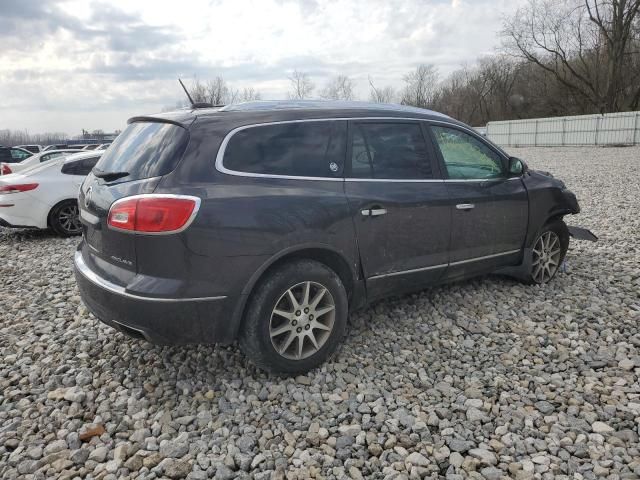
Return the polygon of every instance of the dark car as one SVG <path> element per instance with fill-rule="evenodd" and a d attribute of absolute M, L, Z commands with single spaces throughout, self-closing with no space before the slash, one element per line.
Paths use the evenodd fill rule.
<path fill-rule="evenodd" d="M 576 198 L 559 179 L 527 168 L 523 161 L 509 156 L 471 128 L 444 115 L 416 108 L 352 102 L 253 102 L 217 109 L 196 109 L 130 119 L 127 129 L 115 140 L 82 185 L 79 200 L 84 237 L 75 255 L 76 276 L 83 300 L 96 317 L 131 336 L 162 344 L 238 342 L 245 353 L 260 367 L 278 373 L 304 372 L 320 364 L 334 351 L 344 335 L 349 312 L 382 297 L 423 289 L 428 286 L 498 271 L 508 273 L 528 283 L 546 283 L 554 277 L 564 260 L 570 236 L 562 216 L 580 212 Z"/>
<path fill-rule="evenodd" d="M 32 156 L 33 153 L 25 149 L 17 147 L 10 147 L 0 146 L 0 163 L 18 163 Z"/>

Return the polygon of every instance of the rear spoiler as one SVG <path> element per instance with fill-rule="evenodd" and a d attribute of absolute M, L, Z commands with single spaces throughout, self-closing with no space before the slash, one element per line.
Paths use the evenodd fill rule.
<path fill-rule="evenodd" d="M 127 124 L 138 122 L 145 122 L 166 123 L 175 125 L 183 128 L 188 129 L 197 117 L 195 116 L 188 116 L 183 119 L 174 119 L 165 117 L 155 116 L 136 116 L 128 119 Z"/>

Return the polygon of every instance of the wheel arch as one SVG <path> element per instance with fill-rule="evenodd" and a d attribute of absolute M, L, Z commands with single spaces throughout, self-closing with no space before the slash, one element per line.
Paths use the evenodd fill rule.
<path fill-rule="evenodd" d="M 47 215 L 47 224 L 50 228 L 51 226 L 51 220 L 52 214 L 56 208 L 65 203 L 70 202 L 75 202 L 77 205 L 78 201 L 77 198 L 65 198 L 63 199 L 58 201 L 50 207 L 48 212 Z"/>
<path fill-rule="evenodd" d="M 300 259 L 314 260 L 325 265 L 333 270 L 340 278 L 347 292 L 350 310 L 364 305 L 366 298 L 364 283 L 358 275 L 357 264 L 351 265 L 344 254 L 325 244 L 308 244 L 283 250 L 269 259 L 252 275 L 242 291 L 239 301 L 234 313 L 235 337 L 242 324 L 249 299 L 262 280 L 266 278 L 273 270 L 290 261 Z"/>

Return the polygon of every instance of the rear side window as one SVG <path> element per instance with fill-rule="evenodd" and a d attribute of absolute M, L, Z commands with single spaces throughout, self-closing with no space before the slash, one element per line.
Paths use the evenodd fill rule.
<path fill-rule="evenodd" d="M 33 155 L 30 152 L 15 148 L 0 147 L 0 162 L 11 163 L 16 163 L 20 162 Z"/>
<path fill-rule="evenodd" d="M 165 175 L 169 173 L 175 168 L 187 145 L 189 136 L 187 131 L 182 127 L 172 124 L 156 122 L 133 122 L 116 139 L 105 152 L 96 166 L 97 169 L 107 172 L 126 172 L 130 174 L 122 180 L 131 181 Z"/>
<path fill-rule="evenodd" d="M 63 153 L 61 152 L 53 152 L 55 153 L 45 154 L 40 157 L 40 162 L 45 162 L 63 155 Z"/>
<path fill-rule="evenodd" d="M 85 176 L 89 174 L 94 167 L 98 161 L 100 157 L 96 156 L 79 160 L 76 160 L 65 163 L 62 167 L 61 171 L 63 174 Z"/>
<path fill-rule="evenodd" d="M 433 178 L 431 163 L 422 131 L 418 123 L 355 123 L 353 131 L 351 157 L 351 178 L 397 179 L 428 179 Z"/>
<path fill-rule="evenodd" d="M 227 169 L 248 173 L 291 176 L 316 177 L 341 177 L 342 175 L 346 143 L 346 121 L 318 121 L 316 122 L 296 122 L 252 127 L 236 132 L 231 138 L 224 153 L 223 165 Z"/>

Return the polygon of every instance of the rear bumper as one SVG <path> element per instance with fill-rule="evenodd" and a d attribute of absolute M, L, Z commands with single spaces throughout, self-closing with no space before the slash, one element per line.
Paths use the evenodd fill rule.
<path fill-rule="evenodd" d="M 47 228 L 47 218 L 49 207 L 43 203 L 34 199 L 25 192 L 5 195 L 0 195 L 0 225 L 5 227 L 22 228 Z"/>
<path fill-rule="evenodd" d="M 236 329 L 233 324 L 233 312 L 236 302 L 235 297 L 224 296 L 193 298 L 169 298 L 147 297 L 128 292 L 126 288 L 115 284 L 99 276 L 88 267 L 83 258 L 82 252 L 77 250 L 74 259 L 75 275 L 82 300 L 91 312 L 101 321 L 135 338 L 143 338 L 153 343 L 170 345 L 189 344 L 231 343 L 234 339 Z"/>

